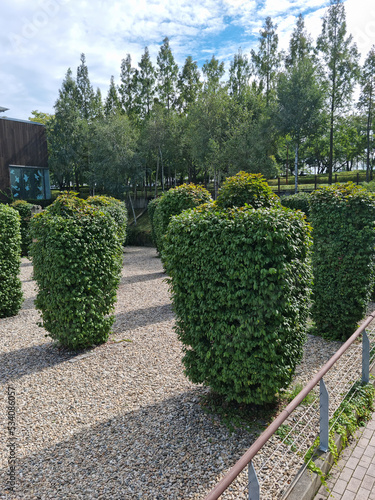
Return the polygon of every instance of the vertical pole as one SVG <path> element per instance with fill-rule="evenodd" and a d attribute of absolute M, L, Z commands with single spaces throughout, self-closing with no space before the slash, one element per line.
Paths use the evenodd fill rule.
<path fill-rule="evenodd" d="M 248 492 L 249 494 L 248 499 L 251 500 L 259 500 L 260 498 L 260 488 L 258 479 L 252 462 L 250 462 L 248 466 Z"/>
<path fill-rule="evenodd" d="M 370 383 L 369 382 L 369 377 L 370 355 L 370 344 L 368 336 L 366 330 L 363 331 L 362 340 L 362 382 L 366 384 Z"/>
<path fill-rule="evenodd" d="M 320 442 L 319 449 L 324 452 L 327 452 L 329 448 L 329 397 L 327 389 L 325 383 L 322 378 L 320 381 Z"/>
<path fill-rule="evenodd" d="M 280 180 L 280 176 L 278 176 L 278 195 L 280 196 L 281 190 L 280 183 L 281 185 Z"/>

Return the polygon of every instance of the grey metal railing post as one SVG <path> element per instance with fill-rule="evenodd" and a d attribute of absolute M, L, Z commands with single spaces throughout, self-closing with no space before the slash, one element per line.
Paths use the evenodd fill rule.
<path fill-rule="evenodd" d="M 362 382 L 367 384 L 369 383 L 370 361 L 370 344 L 368 336 L 366 330 L 364 330 L 362 336 Z"/>
<path fill-rule="evenodd" d="M 324 452 L 327 452 L 329 448 L 329 397 L 327 389 L 323 378 L 320 381 L 320 442 L 319 449 Z"/>
<path fill-rule="evenodd" d="M 258 479 L 252 461 L 251 461 L 248 466 L 248 489 L 249 497 L 248 495 L 249 500 L 259 500 L 260 498 L 260 488 Z"/>

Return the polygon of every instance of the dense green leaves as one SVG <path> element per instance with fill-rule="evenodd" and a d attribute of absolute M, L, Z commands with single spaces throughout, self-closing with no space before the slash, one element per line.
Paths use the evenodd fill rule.
<path fill-rule="evenodd" d="M 34 216 L 31 222 L 32 233 L 34 240 L 31 251 L 34 268 L 34 276 L 39 288 L 35 304 L 42 314 L 43 325 L 51 337 L 62 345 L 74 349 L 78 349 L 101 343 L 107 340 L 114 318 L 112 314 L 116 297 L 116 291 L 119 284 L 121 265 L 121 244 L 118 225 L 108 211 L 95 207 L 80 199 L 63 194 L 46 211 Z"/>
<path fill-rule="evenodd" d="M 155 234 L 156 244 L 159 253 L 162 253 L 164 237 L 171 217 L 180 213 L 184 210 L 196 207 L 207 202 L 211 201 L 210 193 L 203 187 L 192 184 L 184 184 L 166 192 L 160 199 L 156 206 L 154 214 L 150 217 L 153 228 L 153 234 Z"/>
<path fill-rule="evenodd" d="M 22 256 L 28 256 L 29 250 L 31 243 L 31 238 L 29 230 L 29 225 L 32 215 L 32 211 L 33 205 L 23 200 L 17 200 L 10 205 L 19 212 L 21 225 L 20 227 L 21 231 L 21 252 Z"/>
<path fill-rule="evenodd" d="M 375 196 L 350 182 L 346 184 L 319 189 L 312 193 L 310 199 L 310 217 L 313 228 L 313 264 L 314 278 L 312 314 L 318 334 L 331 339 L 345 340 L 353 333 L 366 311 L 367 304 L 370 297 L 374 282 L 375 244 Z"/>
<path fill-rule="evenodd" d="M 291 209 L 300 210 L 305 213 L 306 216 L 309 216 L 310 208 L 309 202 L 310 198 L 310 194 L 301 192 L 301 193 L 294 194 L 289 196 L 282 196 L 281 201 L 282 205 L 286 207 Z"/>
<path fill-rule="evenodd" d="M 128 218 L 128 214 L 127 209 L 125 203 L 119 200 L 112 197 L 104 196 L 92 196 L 87 198 L 87 202 L 91 205 L 99 207 L 105 212 L 109 213 L 109 215 L 113 218 L 117 225 L 117 230 L 120 242 L 123 246 L 125 244 L 127 228 Z"/>
<path fill-rule="evenodd" d="M 309 299 L 310 284 L 309 249 L 310 242 L 309 229 L 301 213 L 282 208 L 245 208 L 219 211 L 214 203 L 195 208 L 172 218 L 169 224 L 163 248 L 177 320 L 177 333 L 184 346 L 184 362 L 186 375 L 195 383 L 203 383 L 230 400 L 259 404 L 272 401 L 277 391 L 289 383 L 302 353 Z"/>
<path fill-rule="evenodd" d="M 19 277 L 20 269 L 21 245 L 20 217 L 17 211 L 8 206 L 0 204 L 0 318 L 12 316 L 16 315 L 21 307 L 23 298 L 22 289 L 22 285 Z"/>
<path fill-rule="evenodd" d="M 255 208 L 276 206 L 280 204 L 279 198 L 275 195 L 261 174 L 251 174 L 244 172 L 240 172 L 232 177 L 226 179 L 219 193 L 216 203 L 219 208 L 243 207 L 247 204 Z"/>

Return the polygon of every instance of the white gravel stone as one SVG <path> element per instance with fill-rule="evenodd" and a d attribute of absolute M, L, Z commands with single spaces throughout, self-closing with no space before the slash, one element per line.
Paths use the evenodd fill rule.
<path fill-rule="evenodd" d="M 202 412 L 198 399 L 208 389 L 192 384 L 184 375 L 181 361 L 182 349 L 173 329 L 174 321 L 165 273 L 153 247 L 127 247 L 124 253 L 124 263 L 115 314 L 116 320 L 110 340 L 105 344 L 77 354 L 55 347 L 43 328 L 36 326 L 41 317 L 32 304 L 36 294 L 30 261 L 22 259 L 22 280 L 26 300 L 18 316 L 0 320 L 1 331 L 0 350 L 0 499 L 202 499 L 254 441 L 254 436 L 239 430 L 230 435 L 227 428 Z M 306 382 L 335 351 L 340 343 L 331 343 L 309 336 L 303 361 L 297 371 L 297 379 Z M 14 387 L 16 392 L 16 480 L 15 493 L 6 492 L 8 470 L 7 387 Z M 246 475 L 242 474 L 240 479 L 223 498 L 246 498 L 243 488 L 246 483 Z"/>

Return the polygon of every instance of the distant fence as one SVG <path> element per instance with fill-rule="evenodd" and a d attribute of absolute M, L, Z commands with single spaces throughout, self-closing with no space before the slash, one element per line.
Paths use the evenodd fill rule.
<path fill-rule="evenodd" d="M 300 175 L 298 178 L 297 192 L 311 192 L 319 187 L 326 185 L 329 185 L 327 176 L 313 175 L 306 176 Z M 280 196 L 287 195 L 295 193 L 295 176 L 289 176 L 289 178 L 283 177 L 278 177 L 275 179 L 271 179 L 267 181 L 272 190 Z M 366 172 L 353 172 L 355 173 L 347 172 L 349 173 L 334 174 L 332 178 L 332 183 L 345 183 L 349 181 L 355 182 L 357 185 L 366 180 Z"/>

